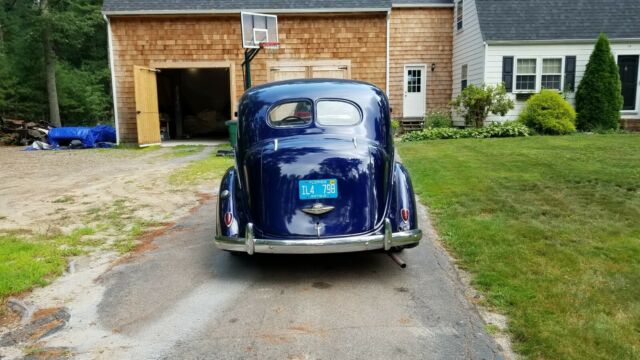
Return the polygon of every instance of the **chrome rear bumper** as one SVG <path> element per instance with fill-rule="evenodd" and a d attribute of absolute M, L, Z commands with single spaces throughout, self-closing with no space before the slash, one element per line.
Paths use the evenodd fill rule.
<path fill-rule="evenodd" d="M 253 235 L 253 226 L 250 222 L 246 228 L 246 238 L 234 237 L 216 236 L 214 243 L 220 249 L 232 251 L 245 252 L 249 254 L 258 253 L 303 254 L 337 253 L 367 251 L 380 249 L 389 250 L 394 247 L 405 246 L 418 243 L 422 237 L 422 231 L 418 229 L 404 231 L 393 233 L 390 221 L 386 218 L 384 234 L 361 236 L 352 236 L 336 238 L 316 239 L 289 239 L 285 240 L 263 239 L 256 239 Z"/>

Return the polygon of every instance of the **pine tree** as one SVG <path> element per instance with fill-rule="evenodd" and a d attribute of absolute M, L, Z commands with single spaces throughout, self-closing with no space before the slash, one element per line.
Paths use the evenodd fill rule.
<path fill-rule="evenodd" d="M 620 112 L 622 108 L 623 100 L 621 93 L 621 84 L 619 70 L 611 51 L 609 42 L 605 34 L 600 34 L 599 38 L 591 55 L 583 77 L 578 87 L 576 95 L 577 125 L 578 129 L 587 131 L 598 130 L 615 129 L 619 127 Z"/>

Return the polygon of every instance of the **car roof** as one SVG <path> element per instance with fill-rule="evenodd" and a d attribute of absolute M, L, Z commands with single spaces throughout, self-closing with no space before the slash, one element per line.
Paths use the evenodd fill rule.
<path fill-rule="evenodd" d="M 244 94 L 245 100 L 258 98 L 265 102 L 277 102 L 288 99 L 307 98 L 314 100 L 324 98 L 346 99 L 358 103 L 369 98 L 384 96 L 383 91 L 377 87 L 369 83 L 360 81 L 339 79 L 299 79 L 295 80 L 290 80 L 273 82 L 251 88 Z"/>

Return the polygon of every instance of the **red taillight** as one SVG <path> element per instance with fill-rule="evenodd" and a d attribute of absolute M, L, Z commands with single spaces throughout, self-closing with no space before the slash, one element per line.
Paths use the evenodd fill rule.
<path fill-rule="evenodd" d="M 224 219 L 225 225 L 228 227 L 232 224 L 233 220 L 233 214 L 231 212 L 227 212 L 226 214 L 225 212 Z"/>
<path fill-rule="evenodd" d="M 408 222 L 410 213 L 408 209 L 404 208 L 400 211 L 402 219 L 404 222 Z"/>

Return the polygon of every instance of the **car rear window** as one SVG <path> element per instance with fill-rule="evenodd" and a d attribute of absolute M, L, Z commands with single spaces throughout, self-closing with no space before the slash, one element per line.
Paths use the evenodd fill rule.
<path fill-rule="evenodd" d="M 323 125 L 335 126 L 336 125 L 353 125 L 358 123 L 361 119 L 361 114 L 358 108 L 354 105 L 348 102 L 335 100 L 322 100 L 317 103 L 317 120 L 318 124 Z"/>
<path fill-rule="evenodd" d="M 268 116 L 270 122 L 273 126 L 280 127 L 297 126 L 306 125 L 310 123 L 312 119 L 312 102 L 309 100 L 300 100 L 279 104 L 271 109 Z"/>

